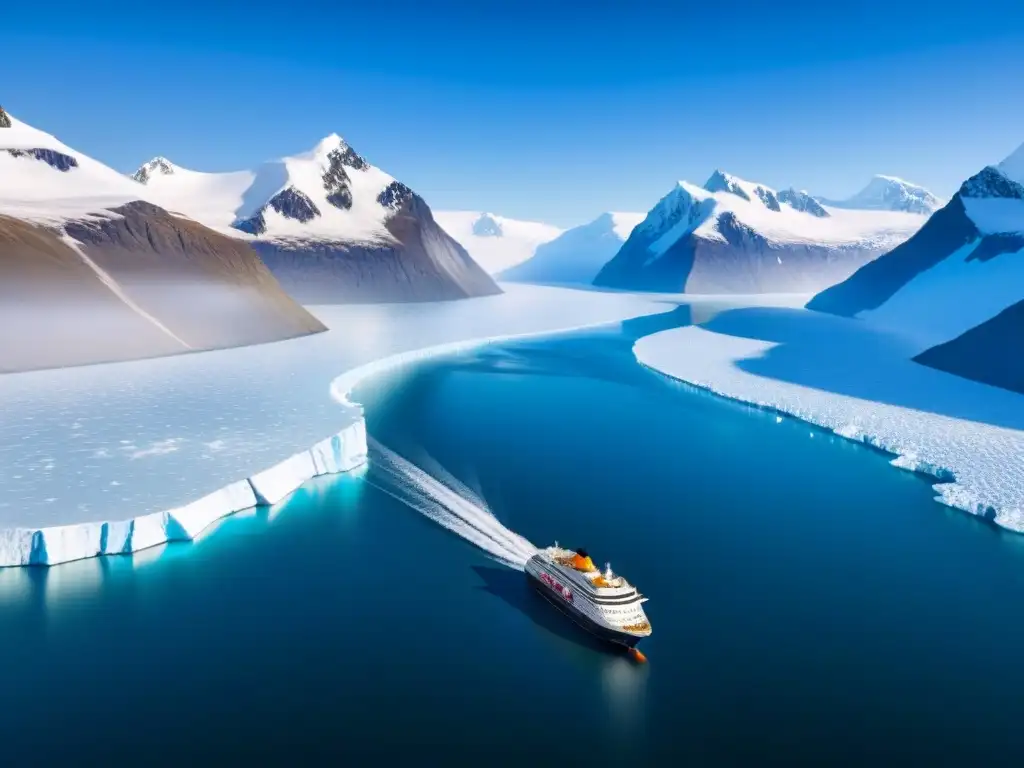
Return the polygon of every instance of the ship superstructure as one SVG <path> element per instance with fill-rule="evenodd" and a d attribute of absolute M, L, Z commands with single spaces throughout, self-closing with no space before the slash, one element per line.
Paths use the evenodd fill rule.
<path fill-rule="evenodd" d="M 641 605 L 648 599 L 623 577 L 614 573 L 608 564 L 603 572 L 597 569 L 586 550 L 571 550 L 556 545 L 541 550 L 527 561 L 525 571 L 537 589 L 557 607 L 590 632 L 603 639 L 633 649 L 638 642 L 651 634 L 651 625 Z"/>

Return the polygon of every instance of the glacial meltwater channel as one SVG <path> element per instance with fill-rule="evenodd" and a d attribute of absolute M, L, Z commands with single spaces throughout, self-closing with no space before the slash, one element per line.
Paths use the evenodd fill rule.
<path fill-rule="evenodd" d="M 508 765 L 970 765 L 1021 764 L 1024 714 L 1024 610 L 1024 540 L 936 504 L 927 480 L 889 467 L 885 456 L 799 423 L 693 390 L 639 367 L 630 352 L 634 338 L 688 319 L 682 308 L 672 315 L 538 341 L 505 344 L 389 374 L 358 389 L 373 439 L 418 467 L 442 467 L 480 497 L 495 523 L 474 517 L 479 506 L 448 498 L 431 507 L 431 484 L 424 478 L 410 498 L 388 492 L 388 473 L 376 465 L 359 477 L 319 478 L 277 507 L 228 519 L 196 543 L 171 545 L 134 556 L 0 572 L 0 752 L 9 765 L 112 761 L 142 764 L 345 764 Z M 651 662 L 643 667 L 597 645 L 529 590 L 513 561 L 526 545 L 505 530 L 533 543 L 583 546 L 641 587 L 655 634 L 642 645 Z"/>

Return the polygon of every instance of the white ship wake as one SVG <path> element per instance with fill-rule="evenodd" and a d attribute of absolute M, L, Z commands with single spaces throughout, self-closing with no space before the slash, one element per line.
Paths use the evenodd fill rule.
<path fill-rule="evenodd" d="M 528 540 L 509 530 L 491 513 L 483 499 L 439 465 L 432 462 L 433 476 L 372 438 L 368 437 L 370 471 L 366 480 L 373 486 L 419 512 L 478 547 L 494 560 L 522 571 L 527 561 L 538 551 Z"/>

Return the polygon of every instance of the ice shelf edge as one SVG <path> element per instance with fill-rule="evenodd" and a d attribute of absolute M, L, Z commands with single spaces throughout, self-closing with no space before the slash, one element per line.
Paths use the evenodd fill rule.
<path fill-rule="evenodd" d="M 270 467 L 182 506 L 121 521 L 100 521 L 39 528 L 0 528 L 0 567 L 49 566 L 101 556 L 128 554 L 170 542 L 192 540 L 218 520 L 253 507 L 275 505 L 314 477 L 350 472 L 367 464 L 367 435 L 362 406 L 350 399 L 351 391 L 364 380 L 382 373 L 437 356 L 456 354 L 499 343 L 558 335 L 618 322 L 608 318 L 566 327 L 491 336 L 433 345 L 384 357 L 344 372 L 330 382 L 330 395 L 343 409 L 350 410 L 354 417 L 351 423 L 330 437 Z M 636 316 L 657 313 L 637 312 Z"/>
<path fill-rule="evenodd" d="M 912 452 L 904 452 L 898 447 L 852 424 L 832 424 L 811 414 L 787 409 L 775 403 L 736 395 L 717 387 L 709 381 L 696 381 L 668 372 L 660 367 L 642 351 L 643 343 L 649 336 L 636 341 L 632 351 L 638 363 L 657 374 L 710 393 L 718 397 L 798 420 L 821 430 L 881 451 L 893 457 L 888 463 L 895 468 L 925 476 L 933 481 L 932 488 L 938 494 L 933 498 L 938 503 L 986 520 L 1002 529 L 1024 534 L 1024 510 L 1013 508 L 1008 509 L 986 499 L 973 489 L 961 482 L 953 471 Z"/>
<path fill-rule="evenodd" d="M 214 522 L 237 512 L 257 506 L 271 505 L 280 501 L 313 477 L 351 471 L 366 463 L 366 436 L 365 423 L 361 416 L 336 434 L 265 470 L 226 486 L 183 506 L 122 521 L 102 521 L 32 529 L 20 528 L 0 530 L 0 566 L 49 566 L 99 556 L 128 554 L 169 542 L 192 540 Z"/>

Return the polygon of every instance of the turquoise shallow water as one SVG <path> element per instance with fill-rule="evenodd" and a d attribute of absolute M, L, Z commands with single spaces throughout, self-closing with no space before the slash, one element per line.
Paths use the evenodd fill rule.
<path fill-rule="evenodd" d="M 1021 758 L 1024 625 L 1018 597 L 1024 584 L 1024 541 L 935 504 L 926 480 L 888 467 L 886 457 L 801 424 L 691 390 L 640 368 L 629 354 L 632 339 L 668 322 L 657 318 L 539 342 L 505 345 L 406 371 L 358 390 L 374 437 L 416 462 L 427 455 L 482 492 L 498 519 L 533 542 L 584 546 L 641 586 L 655 633 L 643 646 L 651 664 L 641 667 L 596 645 L 528 590 L 523 577 L 357 477 L 321 478 L 275 509 L 226 521 L 194 545 L 174 545 L 138 556 L 0 573 L 0 736 L 11 765 L 122 756 L 144 748 L 147 765 L 199 759 L 280 764 L 316 758 L 457 764 L 466 759 L 598 762 L 606 759 L 701 764 L 994 764 Z"/>

